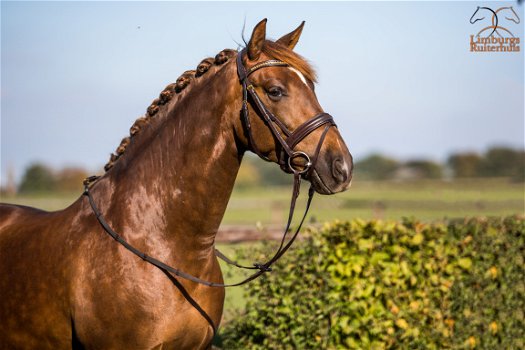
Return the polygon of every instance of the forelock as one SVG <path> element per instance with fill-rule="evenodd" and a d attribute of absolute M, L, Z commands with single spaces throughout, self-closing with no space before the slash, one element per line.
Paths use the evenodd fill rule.
<path fill-rule="evenodd" d="M 303 57 L 291 50 L 287 47 L 279 43 L 267 40 L 266 40 L 263 46 L 262 51 L 269 56 L 287 63 L 292 67 L 298 70 L 302 75 L 313 83 L 317 82 L 317 76 L 315 71 L 311 65 Z"/>

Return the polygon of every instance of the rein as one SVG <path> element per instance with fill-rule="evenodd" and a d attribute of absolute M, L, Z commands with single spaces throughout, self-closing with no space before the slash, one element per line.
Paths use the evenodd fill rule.
<path fill-rule="evenodd" d="M 161 269 L 169 272 L 184 279 L 211 287 L 231 287 L 243 285 L 253 280 L 266 272 L 272 271 L 271 266 L 274 263 L 288 250 L 298 235 L 305 219 L 313 198 L 314 192 L 310 187 L 306 209 L 298 227 L 295 231 L 291 239 L 284 245 L 285 239 L 291 225 L 295 203 L 299 193 L 300 182 L 294 183 L 294 194 L 292 197 L 292 202 L 290 214 L 282 240 L 279 248 L 272 258 L 264 264 L 254 263 L 253 266 L 243 266 L 228 258 L 222 253 L 215 248 L 215 255 L 230 264 L 240 268 L 259 270 L 242 281 L 230 284 L 217 283 L 204 280 L 184 272 L 146 254 L 133 246 L 120 235 L 111 228 L 98 208 L 89 190 L 90 184 L 98 179 L 98 176 L 92 176 L 84 180 L 84 191 L 83 195 L 87 196 L 91 207 L 97 219 L 105 231 L 115 240 L 132 253 L 147 262 Z"/>
<path fill-rule="evenodd" d="M 268 110 L 259 97 L 248 77 L 258 69 L 275 66 L 289 67 L 287 63 L 277 60 L 270 60 L 259 63 L 247 70 L 242 62 L 242 57 L 246 50 L 242 50 L 237 57 L 237 70 L 243 90 L 243 96 L 241 114 L 242 114 L 249 143 L 253 152 L 263 159 L 269 161 L 268 157 L 261 153 L 256 144 L 252 134 L 248 106 L 248 96 L 261 114 L 259 114 L 275 138 L 279 143 L 282 149 L 278 162 L 283 170 L 294 175 L 294 181 L 288 218 L 279 247 L 271 259 L 264 263 L 255 263 L 251 266 L 243 266 L 231 260 L 215 248 L 215 255 L 227 263 L 243 269 L 258 270 L 242 281 L 230 284 L 218 283 L 207 281 L 184 272 L 146 254 L 133 246 L 111 228 L 98 208 L 90 192 L 91 186 L 100 176 L 92 176 L 85 179 L 83 195 L 87 197 L 94 214 L 105 232 L 125 248 L 138 257 L 162 270 L 187 280 L 211 287 L 231 287 L 243 285 L 255 279 L 265 273 L 272 271 L 271 267 L 291 246 L 297 237 L 308 213 L 315 191 L 310 185 L 305 211 L 297 228 L 287 243 L 286 238 L 294 216 L 296 201 L 300 193 L 301 177 L 309 179 L 313 172 L 324 140 L 327 133 L 332 126 L 336 126 L 332 117 L 326 113 L 321 113 L 308 120 L 293 131 L 289 131 L 281 120 Z M 321 126 L 325 127 L 312 158 L 306 153 L 302 151 L 294 151 L 294 147 L 306 137 Z M 293 165 L 293 159 L 302 158 L 306 161 L 303 167 L 299 169 Z M 283 134 L 287 137 L 284 140 Z"/>

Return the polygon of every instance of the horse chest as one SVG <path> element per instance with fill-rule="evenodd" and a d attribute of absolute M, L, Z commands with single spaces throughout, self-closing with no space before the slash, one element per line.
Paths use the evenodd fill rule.
<path fill-rule="evenodd" d="M 148 273 L 134 274 L 133 276 L 113 274 L 112 278 L 97 278 L 97 287 L 83 286 L 77 291 L 75 299 L 75 330 L 82 344 L 89 348 L 128 348 L 197 349 L 205 347 L 213 335 L 213 328 L 194 304 L 207 314 L 215 325 L 219 323 L 225 291 L 216 288 L 211 290 L 207 287 L 198 286 L 191 289 L 156 269 L 148 269 Z M 104 272 L 102 276 L 112 276 Z"/>

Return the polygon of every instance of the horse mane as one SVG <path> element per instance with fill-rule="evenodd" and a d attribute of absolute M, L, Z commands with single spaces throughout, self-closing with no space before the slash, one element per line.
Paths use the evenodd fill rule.
<path fill-rule="evenodd" d="M 123 138 L 120 143 L 115 152 L 111 153 L 109 161 L 105 164 L 104 169 L 107 172 L 113 167 L 115 163 L 124 153 L 131 142 L 144 128 L 150 124 L 161 108 L 169 102 L 174 96 L 179 95 L 189 86 L 194 79 L 198 79 L 205 75 L 212 66 L 220 66 L 236 55 L 237 51 L 230 49 L 224 49 L 213 58 L 209 57 L 204 59 L 200 62 L 195 70 L 189 70 L 184 72 L 175 82 L 168 85 L 163 89 L 158 98 L 154 99 L 148 108 L 144 116 L 139 117 L 131 127 L 129 136 Z M 316 82 L 317 80 L 315 71 L 305 59 L 285 46 L 277 42 L 266 40 L 261 51 L 271 57 L 285 62 L 299 71 L 308 79 L 312 82 Z"/>

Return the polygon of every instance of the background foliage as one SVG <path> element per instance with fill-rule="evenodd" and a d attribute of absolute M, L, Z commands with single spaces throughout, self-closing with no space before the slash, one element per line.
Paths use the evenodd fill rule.
<path fill-rule="evenodd" d="M 44 164 L 38 163 L 34 163 L 26 169 L 24 175 L 18 188 L 18 192 L 23 194 L 34 193 L 67 192 L 79 192 L 82 188 L 82 181 L 89 175 L 84 169 L 73 167 L 66 167 L 56 171 Z"/>
<path fill-rule="evenodd" d="M 354 177 L 360 180 L 401 180 L 481 178 L 500 177 L 509 178 L 516 182 L 525 182 L 525 150 L 515 149 L 504 147 L 492 147 L 483 154 L 468 152 L 451 154 L 445 165 L 426 159 L 414 159 L 403 162 L 380 154 L 373 154 L 356 162 L 355 167 Z M 88 175 L 88 171 L 77 167 L 68 167 L 60 169 L 54 169 L 42 163 L 33 163 L 26 170 L 18 186 L 8 181 L 5 188 L 0 189 L 0 192 L 13 194 L 18 189 L 19 193 L 24 194 L 58 192 L 76 192 L 82 189 L 82 180 Z M 251 154 L 247 154 L 244 158 L 236 180 L 236 188 L 243 190 L 264 186 L 287 186 L 291 183 L 289 176 L 280 170 L 275 164 L 264 162 Z"/>
<path fill-rule="evenodd" d="M 525 150 L 498 146 L 488 149 L 485 153 L 481 154 L 474 152 L 460 152 L 451 154 L 445 164 L 441 164 L 425 159 L 416 159 L 403 162 L 378 154 L 373 154 L 355 163 L 356 174 L 359 178 L 368 180 L 413 179 L 437 179 L 446 177 L 451 178 L 496 177 L 507 177 L 512 178 L 516 181 L 525 181 Z"/>
<path fill-rule="evenodd" d="M 525 220 L 521 217 L 510 217 L 503 219 L 470 219 L 442 224 L 424 224 L 414 220 L 406 220 L 402 223 L 358 220 L 327 225 L 321 231 L 312 231 L 279 262 L 276 271 L 257 280 L 247 288 L 247 303 L 245 309 L 223 328 L 221 341 L 224 349 L 297 349 L 320 348 L 380 349 L 397 348 L 424 349 L 519 349 L 524 348 L 525 330 L 524 312 L 525 308 Z M 246 255 L 253 259 L 254 253 L 249 251 Z"/>

